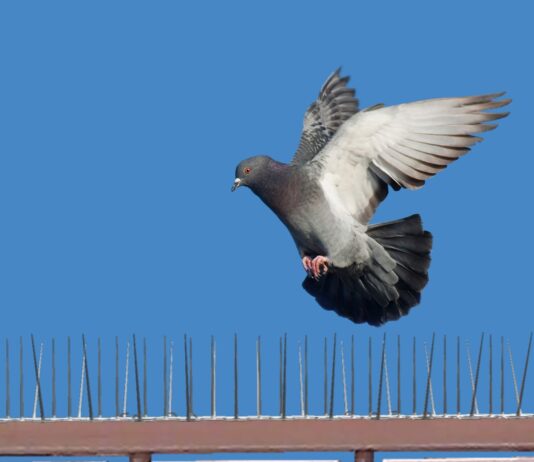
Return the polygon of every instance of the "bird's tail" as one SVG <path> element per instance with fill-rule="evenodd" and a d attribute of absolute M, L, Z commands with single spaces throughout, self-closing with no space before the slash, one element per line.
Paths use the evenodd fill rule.
<path fill-rule="evenodd" d="M 432 235 L 423 229 L 420 215 L 413 215 L 402 219 L 370 226 L 366 232 L 373 241 L 372 249 L 373 257 L 370 263 L 363 268 L 353 265 L 344 268 L 330 267 L 328 272 L 318 280 L 307 277 L 303 283 L 304 289 L 313 296 L 323 308 L 334 311 L 356 323 L 366 322 L 377 326 L 405 315 L 411 308 L 420 302 L 421 292 L 428 281 L 428 270 L 430 263 L 430 252 L 432 245 Z"/>

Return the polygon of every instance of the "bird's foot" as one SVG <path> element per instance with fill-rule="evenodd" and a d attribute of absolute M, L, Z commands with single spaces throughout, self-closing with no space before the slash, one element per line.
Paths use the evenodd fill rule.
<path fill-rule="evenodd" d="M 317 280 L 322 276 L 328 272 L 328 267 L 330 263 L 327 257 L 321 256 L 317 256 L 312 259 L 306 255 L 302 260 L 303 267 L 310 276 Z"/>
<path fill-rule="evenodd" d="M 310 274 L 312 270 L 312 259 L 308 256 L 304 256 L 302 259 L 302 264 L 304 268 L 305 271 Z"/>

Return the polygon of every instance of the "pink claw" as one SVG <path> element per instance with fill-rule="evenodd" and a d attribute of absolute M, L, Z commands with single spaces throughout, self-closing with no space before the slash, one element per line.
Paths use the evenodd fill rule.
<path fill-rule="evenodd" d="M 312 263 L 313 269 L 313 274 L 315 278 L 315 279 L 319 279 L 322 275 L 326 274 L 328 270 L 329 261 L 326 257 L 322 256 L 317 256 L 313 259 Z"/>
<path fill-rule="evenodd" d="M 306 272 L 310 273 L 312 270 L 312 260 L 310 257 L 306 256 L 305 255 L 302 259 L 302 264 Z"/>
<path fill-rule="evenodd" d="M 322 256 L 317 256 L 312 259 L 305 255 L 302 259 L 302 263 L 304 268 L 309 275 L 316 279 L 318 279 L 323 275 L 327 273 L 328 269 L 329 261 L 326 257 Z"/>

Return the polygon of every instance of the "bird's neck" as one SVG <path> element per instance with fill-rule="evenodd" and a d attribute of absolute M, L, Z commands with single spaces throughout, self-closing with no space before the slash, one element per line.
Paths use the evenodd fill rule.
<path fill-rule="evenodd" d="M 293 180 L 293 167 L 273 160 L 268 166 L 264 177 L 254 185 L 253 192 L 270 208 L 283 220 L 284 211 L 292 200 L 292 196 L 290 184 Z"/>

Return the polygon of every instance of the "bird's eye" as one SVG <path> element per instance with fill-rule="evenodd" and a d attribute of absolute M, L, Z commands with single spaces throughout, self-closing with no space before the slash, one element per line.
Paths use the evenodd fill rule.
<path fill-rule="evenodd" d="M 247 175 L 251 172 L 251 168 L 249 167 L 245 167 L 243 171 L 245 172 L 243 173 Z"/>

